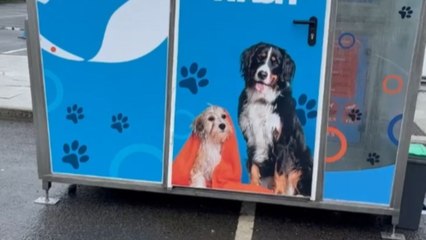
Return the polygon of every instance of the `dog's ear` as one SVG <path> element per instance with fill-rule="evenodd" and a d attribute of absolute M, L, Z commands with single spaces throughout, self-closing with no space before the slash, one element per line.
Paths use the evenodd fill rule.
<path fill-rule="evenodd" d="M 240 61 L 241 66 L 240 67 L 241 74 L 246 81 L 249 77 L 249 71 L 252 59 L 251 60 L 253 53 L 252 54 L 253 49 L 251 48 L 247 48 L 249 49 L 243 50 L 245 51 L 241 54 Z"/>
<path fill-rule="evenodd" d="M 192 128 L 193 132 L 200 136 L 202 136 L 202 134 L 204 130 L 204 126 L 203 121 L 201 116 L 198 116 L 195 120 L 192 125 Z"/>
<path fill-rule="evenodd" d="M 285 87 L 289 87 L 292 79 L 293 79 L 296 70 L 296 66 L 295 63 L 288 53 L 287 55 L 286 50 L 280 49 L 280 51 L 283 57 L 282 62 L 282 68 L 281 81 L 285 82 L 288 85 Z"/>
<path fill-rule="evenodd" d="M 246 80 L 250 79 L 250 78 L 252 74 L 251 66 L 252 64 L 253 58 L 257 50 L 263 43 L 259 43 L 250 47 L 243 51 L 240 58 L 240 63 L 241 65 L 240 70 L 243 77 Z"/>

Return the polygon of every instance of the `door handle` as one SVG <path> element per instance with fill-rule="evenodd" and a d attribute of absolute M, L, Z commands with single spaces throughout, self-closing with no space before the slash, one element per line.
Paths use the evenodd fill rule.
<path fill-rule="evenodd" d="M 313 46 L 316 44 L 317 32 L 318 20 L 316 17 L 312 17 L 308 20 L 293 20 L 293 24 L 309 25 L 308 32 L 308 44 L 309 46 Z"/>

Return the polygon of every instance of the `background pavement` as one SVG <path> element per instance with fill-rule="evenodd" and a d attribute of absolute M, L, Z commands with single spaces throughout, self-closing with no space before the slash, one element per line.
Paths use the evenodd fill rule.
<path fill-rule="evenodd" d="M 0 88 L 0 118 L 32 120 L 32 108 L 30 86 L 27 55 L 26 44 L 26 40 L 22 38 L 24 35 L 24 25 L 27 15 L 26 4 L 22 1 L 14 1 L 18 3 L 1 3 L 5 0 L 0 0 Z"/>
<path fill-rule="evenodd" d="M 6 55 L 2 55 L 0 58 L 0 108 L 23 110 L 32 111 L 30 86 L 29 77 L 27 57 L 25 56 Z"/>
<path fill-rule="evenodd" d="M 22 29 L 24 29 L 25 21 L 27 14 L 26 4 L 22 1 L 14 1 L 17 3 L 1 3 L 5 0 L 0 0 L 1 7 L 0 8 L 0 54 L 19 55 L 26 56 L 26 43 L 24 39 L 18 38 L 23 35 Z M 20 49 L 21 51 L 9 53 L 11 51 L 15 51 Z"/>

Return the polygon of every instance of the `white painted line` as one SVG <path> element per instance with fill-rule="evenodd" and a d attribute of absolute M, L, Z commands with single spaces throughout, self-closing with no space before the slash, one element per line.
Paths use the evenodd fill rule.
<path fill-rule="evenodd" d="M 1 29 L 16 31 L 23 31 L 24 29 L 19 27 L 11 26 L 6 26 Z"/>
<path fill-rule="evenodd" d="M 246 202 L 242 202 L 238 224 L 235 237 L 235 240 L 251 240 L 252 236 L 255 218 L 256 204 L 257 203 Z"/>
<path fill-rule="evenodd" d="M 297 0 L 289 0 L 289 5 L 297 5 Z"/>
<path fill-rule="evenodd" d="M 22 49 L 17 49 L 4 52 L 1 53 L 3 54 L 10 54 L 20 52 L 27 50 L 27 48 L 20 48 Z"/>
<path fill-rule="evenodd" d="M 0 17 L 0 19 L 14 18 L 17 17 L 27 17 L 27 15 L 25 14 L 21 14 L 23 15 L 14 15 L 4 16 Z"/>

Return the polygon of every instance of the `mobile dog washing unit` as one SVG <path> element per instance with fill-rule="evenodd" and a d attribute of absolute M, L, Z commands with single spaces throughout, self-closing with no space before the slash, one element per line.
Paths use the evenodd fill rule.
<path fill-rule="evenodd" d="M 376 214 L 392 216 L 395 225 L 398 221 L 418 86 L 420 80 L 425 38 L 423 25 L 426 4 L 421 0 L 177 0 L 79 0 L 69 1 L 29 0 L 28 5 L 29 55 L 35 124 L 37 128 L 38 172 L 47 193 L 52 181 L 56 182 L 228 199 Z"/>

